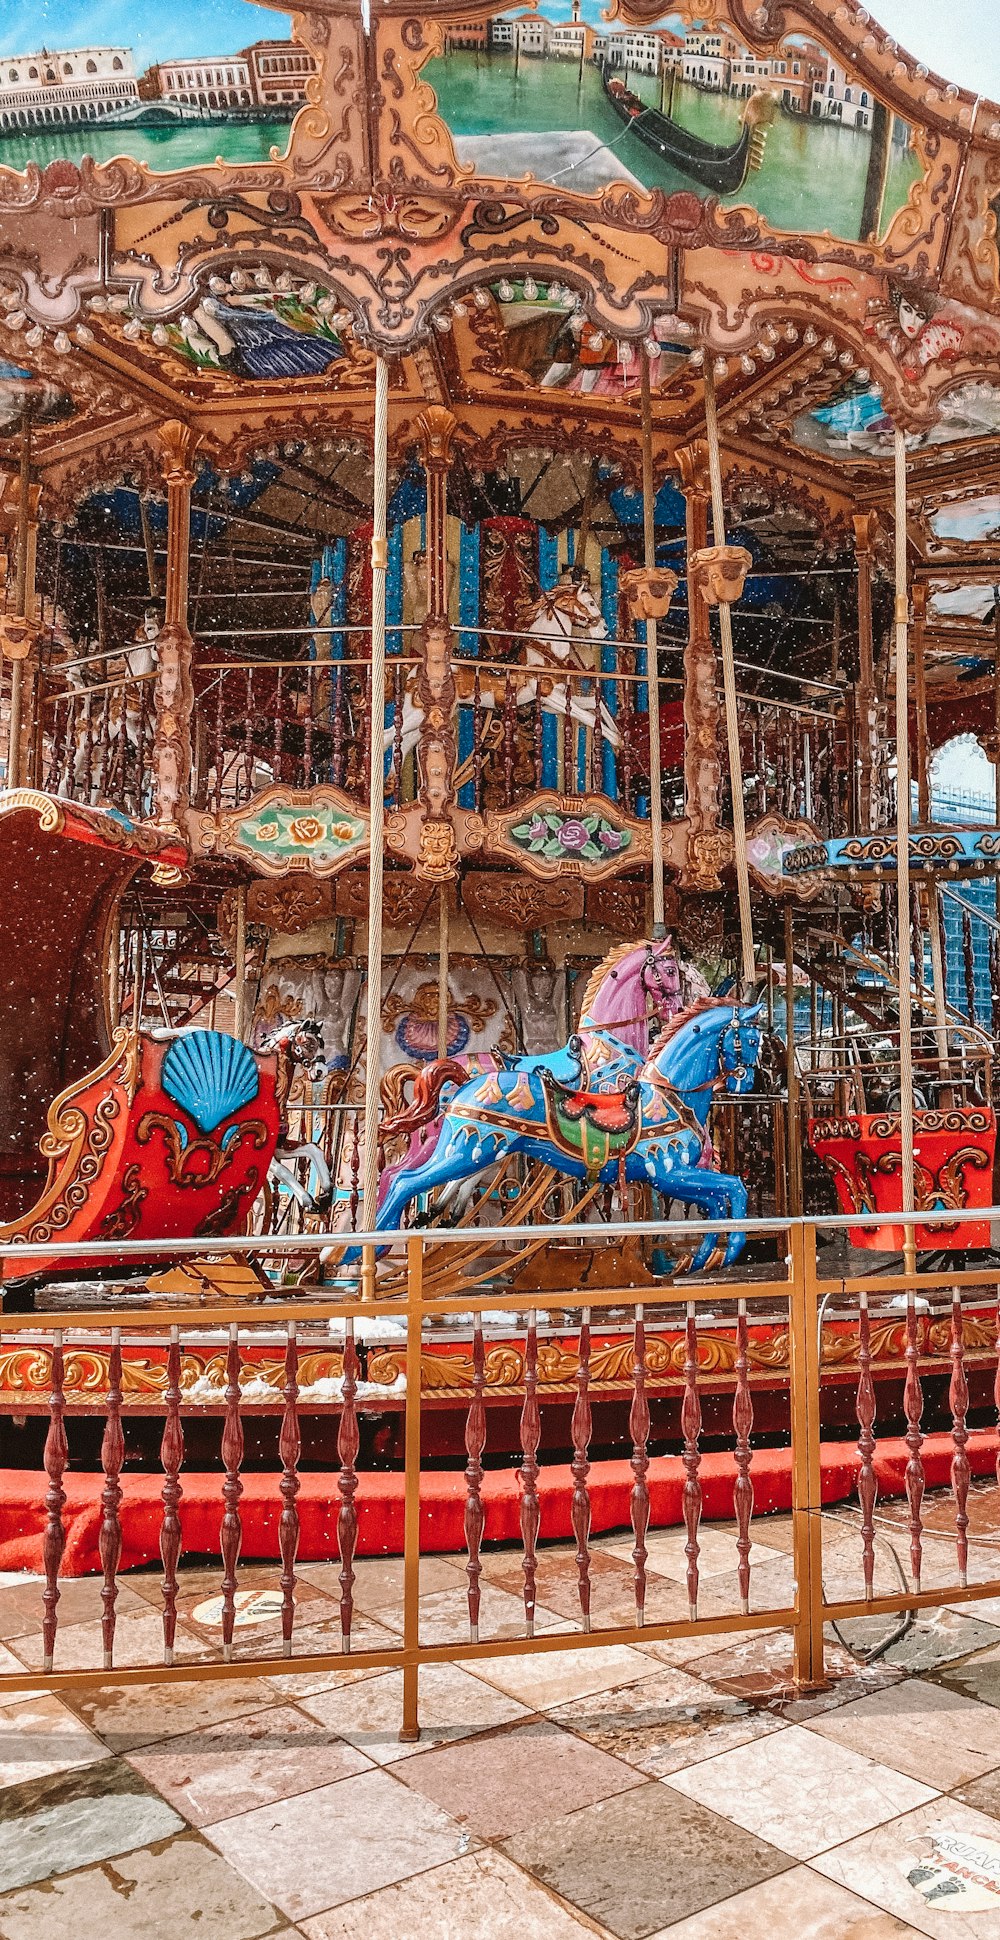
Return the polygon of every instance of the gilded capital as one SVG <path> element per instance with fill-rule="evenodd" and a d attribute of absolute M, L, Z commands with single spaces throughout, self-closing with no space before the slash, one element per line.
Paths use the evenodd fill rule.
<path fill-rule="evenodd" d="M 857 557 L 864 558 L 868 556 L 874 544 L 879 523 L 877 510 L 852 515 L 852 524 L 854 529 L 855 551 Z"/>
<path fill-rule="evenodd" d="M 709 499 L 711 491 L 708 444 L 703 440 L 696 440 L 689 445 L 675 449 L 675 456 L 679 471 L 683 493 Z"/>
<path fill-rule="evenodd" d="M 421 440 L 425 462 L 430 467 L 444 468 L 449 464 L 454 436 L 457 429 L 457 421 L 452 412 L 442 405 L 429 405 L 415 421 Z"/>
<path fill-rule="evenodd" d="M 159 424 L 157 432 L 161 447 L 161 469 L 165 483 L 169 486 L 192 486 L 196 477 L 190 463 L 201 441 L 199 436 L 188 425 L 177 419 L 172 419 Z"/>

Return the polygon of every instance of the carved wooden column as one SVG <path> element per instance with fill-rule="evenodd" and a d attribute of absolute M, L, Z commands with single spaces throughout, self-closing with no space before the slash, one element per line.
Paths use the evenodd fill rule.
<path fill-rule="evenodd" d="M 719 672 L 706 601 L 694 595 L 688 574 L 688 638 L 684 654 L 684 758 L 685 812 L 688 824 L 687 854 L 681 886 L 695 891 L 715 891 L 721 888 L 718 869 L 728 850 L 721 828 L 721 764 L 719 746 L 721 715 L 718 694 Z M 707 546 L 710 486 L 707 442 L 700 440 L 676 452 L 686 510 L 686 560 Z"/>
<path fill-rule="evenodd" d="M 30 400 L 22 409 L 19 473 L 15 510 L 15 580 L 13 610 L 0 621 L 0 652 L 11 662 L 9 723 L 6 786 L 14 789 L 24 782 L 26 745 L 31 739 L 32 684 L 29 663 L 38 634 L 34 622 L 34 569 L 39 490 L 31 485 L 32 414 Z"/>
<path fill-rule="evenodd" d="M 419 798 L 423 811 L 416 874 L 425 881 L 444 883 L 457 877 L 459 858 L 450 810 L 454 800 L 457 747 L 455 724 L 456 689 L 452 665 L 452 635 L 448 614 L 447 587 L 447 476 L 457 420 L 444 406 L 430 404 L 417 420 L 424 458 L 427 497 L 426 528 L 427 615 L 421 631 L 421 662 L 416 681 L 416 701 L 423 715 L 418 750 Z"/>
<path fill-rule="evenodd" d="M 871 587 L 873 547 L 878 523 L 877 512 L 871 511 L 853 516 L 857 578 L 858 640 L 859 664 L 857 695 L 858 733 L 857 738 L 860 833 L 869 833 L 873 827 L 873 783 L 877 734 L 877 699 L 874 676 L 874 653 Z"/>
<path fill-rule="evenodd" d="M 163 475 L 167 490 L 167 553 L 164 623 L 157 640 L 157 670 L 155 686 L 154 766 L 157 825 L 181 833 L 189 804 L 192 758 L 191 728 L 194 700 L 191 672 L 193 643 L 188 624 L 191 491 L 196 477 L 190 463 L 198 442 L 190 427 L 175 419 L 159 426 Z"/>

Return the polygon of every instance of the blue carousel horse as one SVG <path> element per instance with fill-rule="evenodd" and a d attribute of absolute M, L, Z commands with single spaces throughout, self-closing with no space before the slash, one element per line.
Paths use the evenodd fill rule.
<path fill-rule="evenodd" d="M 581 1057 L 568 1084 L 540 1060 L 475 1076 L 457 1084 L 434 1128 L 429 1151 L 419 1163 L 397 1167 L 378 1209 L 378 1230 L 395 1231 L 412 1199 L 476 1175 L 513 1154 L 522 1154 L 573 1179 L 611 1184 L 621 1178 L 651 1186 L 665 1198 L 689 1204 L 702 1219 L 742 1219 L 748 1198 L 742 1179 L 704 1166 L 705 1127 L 713 1094 L 720 1090 L 736 1096 L 751 1090 L 761 1048 L 760 1005 L 745 1007 L 708 997 L 679 1013 L 668 1023 L 655 1050 L 619 1090 L 587 1089 Z M 689 1270 L 698 1271 L 716 1255 L 718 1236 L 709 1232 L 697 1248 Z M 732 1264 L 743 1250 L 745 1236 L 735 1233 L 724 1243 L 723 1264 Z M 357 1248 L 345 1254 L 345 1265 L 357 1257 Z"/>

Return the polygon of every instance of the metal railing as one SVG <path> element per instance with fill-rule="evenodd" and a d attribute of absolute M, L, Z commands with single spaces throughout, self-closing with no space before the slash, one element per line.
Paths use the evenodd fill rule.
<path fill-rule="evenodd" d="M 384 1298 L 370 1301 L 346 1284 L 296 1292 L 261 1281 L 258 1308 L 223 1291 L 141 1305 L 125 1285 L 119 1303 L 50 1293 L 48 1312 L 2 1315 L 4 1360 L 20 1353 L 44 1368 L 47 1431 L 35 1502 L 43 1520 L 39 1663 L 0 1674 L 0 1690 L 204 1678 L 351 1667 L 402 1670 L 402 1737 L 419 1735 L 419 1672 L 432 1664 L 785 1627 L 790 1633 L 792 1678 L 804 1686 L 823 1682 L 825 1623 L 1000 1595 L 1000 1570 L 970 1581 L 970 1488 L 977 1473 L 994 1479 L 997 1269 L 856 1275 L 847 1260 L 820 1261 L 816 1250 L 865 1219 L 744 1221 L 748 1239 L 778 1239 L 776 1266 L 669 1279 L 643 1271 L 636 1242 L 687 1252 L 702 1223 L 570 1224 L 376 1236 L 396 1249 Z M 452 1640 L 422 1638 L 420 1626 L 421 1494 L 432 1486 L 420 1452 L 429 1413 L 442 1399 L 427 1379 L 428 1357 L 450 1327 L 463 1330 L 463 1379 L 446 1390 L 465 1415 L 462 1518 L 467 1564 L 467 1627 Z M 99 1509 L 103 1618 L 100 1663 L 60 1664 L 58 1608 L 66 1526 L 67 1420 L 75 1411 L 71 1356 L 85 1358 L 91 1390 L 106 1379 L 101 1466 L 89 1495 Z M 117 1607 L 122 1549 L 124 1423 L 150 1407 L 151 1368 L 160 1367 L 161 1472 L 148 1486 L 159 1506 L 163 1663 L 119 1663 Z M 373 1648 L 356 1634 L 354 1593 L 359 1555 L 360 1428 L 366 1411 L 402 1410 L 402 1599 L 393 1642 Z M 216 1487 L 222 1656 L 184 1652 L 191 1635 L 178 1611 L 185 1516 L 184 1432 L 207 1417 L 221 1423 Z M 236 1637 L 246 1422 L 261 1413 L 279 1417 L 279 1468 L 267 1478 L 281 1634 L 273 1654 Z M 296 1625 L 317 1637 L 313 1604 L 299 1616 L 296 1565 L 302 1534 L 302 1418 L 317 1410 L 336 1416 L 338 1469 L 325 1494 L 326 1555 L 341 1562 L 335 1634 L 302 1651 Z M 825 1591 L 821 1401 L 828 1381 L 856 1381 L 856 1579 Z M 549 1521 L 543 1412 L 555 1405 L 569 1421 L 568 1517 L 576 1548 L 579 1620 L 556 1627 L 540 1608 L 537 1578 Z M 773 1442 L 787 1443 L 793 1560 L 786 1593 L 759 1583 L 751 1543 L 768 1525 L 754 1514 L 755 1464 Z M 882 1456 L 904 1462 L 909 1568 L 891 1592 L 876 1592 L 878 1474 Z M 481 1580 L 485 1542 L 519 1539 L 524 1619 L 518 1635 L 484 1635 Z M 631 1609 L 601 1626 L 593 1557 L 594 1521 L 608 1516 L 633 1531 Z M 686 1571 L 681 1607 L 660 1607 L 647 1536 L 665 1491 L 681 1504 Z M 491 1398 L 520 1411 L 516 1500 L 497 1527 L 489 1442 Z M 616 1509 L 590 1487 L 604 1407 L 627 1408 L 629 1458 Z M 706 1490 L 717 1513 L 721 1492 L 736 1529 L 736 1564 L 728 1598 L 700 1569 Z M 343 1234 L 208 1242 L 212 1259 L 270 1261 L 343 1249 Z M 928 1583 L 927 1552 L 943 1535 L 923 1514 L 924 1493 L 942 1473 L 951 1491 L 953 1563 Z M 206 1242 L 64 1247 L 67 1269 L 80 1253 L 119 1266 L 130 1257 L 207 1258 Z M 321 1344 L 340 1357 L 340 1375 L 318 1386 L 308 1363 Z M 54 1252 L 51 1244 L 6 1248 L 8 1270 Z M 763 1387 L 769 1395 L 768 1433 L 755 1439 L 754 1410 Z M 141 1348 L 142 1392 L 129 1385 L 130 1349 Z M 385 1362 L 377 1380 L 365 1344 L 371 1334 Z M 924 1421 L 926 1383 L 944 1431 Z M 24 1382 L 3 1408 L 24 1414 Z M 922 1225 L 966 1215 L 919 1213 Z"/>

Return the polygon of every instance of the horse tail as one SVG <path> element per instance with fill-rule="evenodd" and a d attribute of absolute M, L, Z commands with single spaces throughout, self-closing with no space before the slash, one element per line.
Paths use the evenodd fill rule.
<path fill-rule="evenodd" d="M 418 1073 L 414 1081 L 412 1101 L 384 1123 L 381 1129 L 381 1138 L 383 1143 L 401 1136 L 409 1137 L 436 1116 L 439 1110 L 442 1091 L 447 1084 L 463 1085 L 467 1080 L 468 1072 L 456 1059 L 442 1058 L 434 1061 Z"/>

